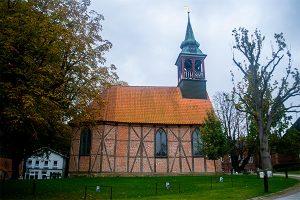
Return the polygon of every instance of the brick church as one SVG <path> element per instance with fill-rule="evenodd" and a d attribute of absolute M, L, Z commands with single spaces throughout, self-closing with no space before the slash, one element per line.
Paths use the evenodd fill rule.
<path fill-rule="evenodd" d="M 181 174 L 215 172 L 214 161 L 207 159 L 203 153 L 200 127 L 203 123 L 207 112 L 213 108 L 207 93 L 204 61 L 206 56 L 199 48 L 200 44 L 195 39 L 188 14 L 188 22 L 184 41 L 180 45 L 181 51 L 175 63 L 178 71 L 178 87 L 134 86 L 113 86 L 105 91 L 103 95 L 104 104 L 100 106 L 94 103 L 92 109 L 96 117 L 96 123 L 82 127 L 73 127 L 73 136 L 70 155 L 69 168 L 70 175 L 83 174 L 94 174 L 98 175 L 113 174 L 134 174 L 138 175 L 155 174 Z M 217 160 L 217 171 L 221 171 L 221 162 Z"/>

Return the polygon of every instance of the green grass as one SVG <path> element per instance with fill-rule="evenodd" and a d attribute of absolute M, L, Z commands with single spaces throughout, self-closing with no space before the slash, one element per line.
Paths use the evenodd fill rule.
<path fill-rule="evenodd" d="M 190 199 L 246 199 L 258 196 L 264 195 L 263 179 L 258 179 L 252 175 L 224 175 L 224 183 L 216 182 L 217 176 L 187 176 L 159 177 L 155 176 L 151 177 L 110 177 L 88 178 L 82 177 L 51 180 L 40 180 L 36 181 L 36 193 L 32 196 L 33 181 L 23 180 L 2 182 L 0 186 L 1 190 L 1 199 L 76 199 L 84 199 L 85 187 L 87 185 L 87 199 L 108 199 L 110 194 L 110 188 L 101 187 L 101 193 L 95 193 L 96 185 L 105 186 L 112 186 L 113 195 L 113 199 Z M 274 177 L 269 179 L 269 193 L 279 191 L 294 185 L 299 182 L 294 179 L 287 179 L 280 177 Z M 165 189 L 165 185 L 166 181 L 170 182 L 171 186 L 170 190 Z M 158 188 L 156 193 L 156 183 Z M 180 185 L 180 194 L 179 191 L 179 183 Z"/>
<path fill-rule="evenodd" d="M 288 174 L 293 174 L 300 175 L 300 171 L 299 170 L 297 171 L 288 171 Z M 280 172 L 282 171 L 279 172 L 275 172 L 281 174 L 285 174 L 285 172 Z"/>
<path fill-rule="evenodd" d="M 291 174 L 295 174 L 299 175 L 300 173 L 300 171 L 290 171 L 287 173 Z"/>

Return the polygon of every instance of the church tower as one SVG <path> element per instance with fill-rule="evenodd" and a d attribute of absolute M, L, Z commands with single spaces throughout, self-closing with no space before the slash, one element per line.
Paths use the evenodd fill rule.
<path fill-rule="evenodd" d="M 206 88 L 205 69 L 204 64 L 204 60 L 207 55 L 202 53 L 202 52 L 199 48 L 200 44 L 195 40 L 192 28 L 190 22 L 190 17 L 188 11 L 188 21 L 185 38 L 180 47 L 182 50 L 177 59 L 175 64 L 178 68 L 178 87 L 180 87 L 183 98 L 194 99 L 208 99 Z"/>

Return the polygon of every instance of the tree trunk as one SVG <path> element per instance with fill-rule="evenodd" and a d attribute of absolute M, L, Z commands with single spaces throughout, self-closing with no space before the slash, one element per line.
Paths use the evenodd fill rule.
<path fill-rule="evenodd" d="M 232 167 L 234 171 L 235 172 L 239 172 L 238 163 L 238 156 L 235 154 L 231 154 L 231 161 Z"/>
<path fill-rule="evenodd" d="M 14 158 L 12 160 L 12 174 L 11 179 L 13 180 L 17 180 L 19 177 L 19 169 L 20 159 Z"/>
<path fill-rule="evenodd" d="M 214 159 L 214 163 L 215 173 L 217 173 L 216 168 L 216 163 Z"/>
<path fill-rule="evenodd" d="M 270 155 L 268 141 L 268 136 L 267 134 L 263 132 L 261 128 L 259 128 L 260 147 L 260 148 L 261 166 L 263 170 L 272 170 L 271 156 Z"/>
<path fill-rule="evenodd" d="M 241 172 L 245 172 L 245 167 L 249 162 L 250 156 L 252 156 L 248 154 L 246 157 L 247 158 L 244 158 L 241 162 L 240 160 L 241 164 L 241 165 L 238 166 L 238 172 L 240 173 Z"/>

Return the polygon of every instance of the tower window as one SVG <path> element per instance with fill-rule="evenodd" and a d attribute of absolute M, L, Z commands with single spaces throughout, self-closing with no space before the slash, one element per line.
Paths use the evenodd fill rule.
<path fill-rule="evenodd" d="M 196 60 L 195 63 L 195 70 L 201 72 L 201 60 Z"/>
<path fill-rule="evenodd" d="M 86 156 L 90 155 L 91 139 L 91 130 L 88 128 L 84 128 L 81 133 L 80 144 L 80 155 L 82 156 Z"/>
<path fill-rule="evenodd" d="M 193 77 L 192 62 L 190 59 L 188 59 L 184 61 L 184 78 L 188 79 L 192 79 Z"/>
<path fill-rule="evenodd" d="M 192 155 L 195 156 L 202 156 L 203 154 L 203 143 L 201 138 L 200 131 L 197 127 L 193 132 L 192 135 Z"/>
<path fill-rule="evenodd" d="M 195 63 L 195 78 L 198 79 L 204 78 L 204 75 L 202 71 L 202 64 L 201 60 L 196 60 Z"/>
<path fill-rule="evenodd" d="M 164 130 L 160 128 L 156 133 L 155 138 L 155 156 L 158 157 L 167 157 L 167 136 Z"/>

